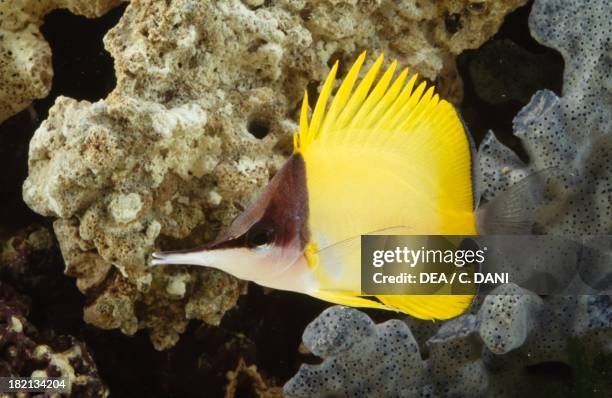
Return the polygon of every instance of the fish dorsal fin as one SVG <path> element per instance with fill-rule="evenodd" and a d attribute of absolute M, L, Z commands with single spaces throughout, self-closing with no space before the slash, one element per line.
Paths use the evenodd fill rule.
<path fill-rule="evenodd" d="M 294 151 L 298 153 L 307 150 L 309 146 L 318 141 L 331 141 L 335 138 L 353 144 L 364 138 L 361 134 L 351 134 L 352 131 L 374 130 L 378 133 L 377 142 L 384 131 L 386 135 L 408 133 L 421 127 L 438 128 L 445 131 L 441 135 L 447 141 L 458 140 L 469 144 L 462 124 L 452 105 L 435 94 L 434 86 L 428 87 L 426 81 L 416 85 L 419 75 L 415 74 L 405 83 L 410 71 L 404 68 L 393 82 L 393 78 L 398 62 L 394 60 L 378 81 L 374 83 L 383 63 L 384 56 L 380 55 L 355 88 L 358 76 L 367 54 L 363 52 L 355 62 L 340 85 L 329 106 L 328 104 L 336 77 L 339 63 L 334 64 L 325 81 L 309 122 L 308 117 L 308 92 L 304 93 L 300 118 L 300 129 L 294 136 Z"/>
<path fill-rule="evenodd" d="M 394 80 L 397 65 L 395 61 L 377 79 L 383 63 L 382 54 L 359 81 L 358 76 L 365 59 L 364 52 L 350 69 L 331 101 L 330 99 L 339 63 L 334 65 L 325 81 L 309 122 L 308 117 L 308 97 L 305 93 L 300 122 L 300 131 L 294 135 L 294 151 L 305 159 L 312 222 L 343 224 L 342 231 L 331 231 L 330 242 L 399 224 L 415 226 L 414 234 L 475 234 L 470 143 L 463 125 L 451 104 L 439 98 L 425 82 L 417 84 L 417 75 L 410 77 L 407 69 L 402 70 Z"/>

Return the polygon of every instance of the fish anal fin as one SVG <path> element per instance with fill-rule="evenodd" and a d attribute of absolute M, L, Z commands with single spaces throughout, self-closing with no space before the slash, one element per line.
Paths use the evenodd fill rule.
<path fill-rule="evenodd" d="M 337 304 L 353 307 L 370 308 L 389 310 L 391 309 L 379 302 L 362 296 L 356 295 L 352 292 L 344 291 L 324 290 L 320 290 L 311 294 L 311 295 L 322 300 Z"/>
<path fill-rule="evenodd" d="M 427 320 L 444 320 L 456 317 L 461 315 L 467 311 L 474 299 L 474 295 L 381 295 L 375 296 L 377 300 L 372 299 L 349 291 L 320 290 L 310 295 L 323 300 L 336 304 L 355 307 L 381 309 L 394 311 L 405 313 L 415 318 Z"/>
<path fill-rule="evenodd" d="M 472 303 L 474 295 L 381 295 L 376 297 L 390 309 L 394 309 L 408 314 L 416 318 L 430 320 L 444 320 L 456 317 L 466 312 Z"/>

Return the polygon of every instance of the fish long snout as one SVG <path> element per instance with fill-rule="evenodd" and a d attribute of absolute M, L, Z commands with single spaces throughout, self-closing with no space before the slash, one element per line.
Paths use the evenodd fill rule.
<path fill-rule="evenodd" d="M 195 265 L 206 266 L 203 262 L 205 256 L 203 251 L 197 250 L 185 250 L 183 251 L 153 252 L 151 256 L 152 258 L 149 265 L 151 267 L 162 265 Z"/>
<path fill-rule="evenodd" d="M 149 266 L 152 267 L 159 265 L 167 264 L 165 261 L 165 253 L 163 252 L 155 252 L 151 254 L 152 259 L 149 263 Z"/>

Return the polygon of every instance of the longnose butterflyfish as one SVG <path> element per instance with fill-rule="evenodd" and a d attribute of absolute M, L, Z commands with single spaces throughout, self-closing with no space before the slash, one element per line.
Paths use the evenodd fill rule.
<path fill-rule="evenodd" d="M 151 265 L 170 264 L 196 265 L 215 268 L 267 287 L 303 293 L 335 304 L 400 311 L 422 319 L 447 319 L 460 315 L 469 308 L 474 295 L 363 295 L 361 291 L 359 237 L 375 232 L 396 235 L 475 235 L 482 229 L 506 224 L 514 228 L 524 223 L 523 207 L 512 193 L 497 201 L 489 202 L 487 212 L 478 211 L 473 180 L 473 144 L 453 105 L 436 95 L 433 88 L 404 69 L 394 78 L 397 66 L 396 60 L 377 79 L 383 63 L 382 54 L 361 79 L 357 79 L 366 56 L 363 52 L 350 69 L 330 101 L 339 63 L 335 63 L 324 83 L 310 119 L 308 93 L 304 93 L 298 131 L 294 135 L 292 154 L 250 207 L 237 217 L 214 241 L 190 250 L 154 253 Z"/>

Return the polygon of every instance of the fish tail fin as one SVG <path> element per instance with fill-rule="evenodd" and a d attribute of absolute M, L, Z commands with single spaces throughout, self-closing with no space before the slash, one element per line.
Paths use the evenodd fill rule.
<path fill-rule="evenodd" d="M 495 234 L 500 235 L 531 234 L 535 223 L 538 208 L 543 202 L 547 179 L 559 171 L 555 168 L 548 168 L 532 174 L 513 184 L 477 210 L 476 215 L 477 230 L 480 235 L 488 235 Z"/>
<path fill-rule="evenodd" d="M 408 314 L 416 318 L 430 320 L 446 320 L 460 315 L 466 312 L 472 303 L 474 295 L 380 295 L 376 297 L 390 309 L 394 309 Z"/>

